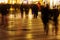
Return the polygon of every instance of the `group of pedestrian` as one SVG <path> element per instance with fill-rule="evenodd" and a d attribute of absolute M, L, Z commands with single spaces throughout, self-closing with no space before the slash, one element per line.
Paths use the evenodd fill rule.
<path fill-rule="evenodd" d="M 51 27 L 54 29 L 55 33 L 57 35 L 57 32 L 58 32 L 58 16 L 59 16 L 59 11 L 58 11 L 58 8 L 56 8 L 56 6 L 53 7 L 53 9 L 50 9 L 49 5 L 48 4 L 40 5 L 40 4 L 38 5 L 37 4 L 32 4 L 31 7 L 29 7 L 29 5 L 28 4 L 23 4 L 23 3 L 20 5 L 20 12 L 21 12 L 21 16 L 23 19 L 24 11 L 26 16 L 28 16 L 28 13 L 29 13 L 29 8 L 31 8 L 33 16 L 34 15 L 34 18 L 37 18 L 38 15 L 38 11 L 40 11 L 41 12 L 41 20 L 42 20 L 44 27 L 44 31 L 46 33 L 47 36 L 49 31 L 49 21 L 53 21 L 53 24 L 54 26 Z M 10 11 L 8 10 L 9 8 L 8 6 L 5 5 L 0 5 L 0 12 L 2 14 L 2 22 L 3 22 L 2 24 L 4 23 L 4 19 L 7 14 Z M 40 6 L 39 6 L 40 5 Z M 53 31 L 53 30 L 52 30 Z"/>
<path fill-rule="evenodd" d="M 56 32 L 55 33 L 56 36 L 58 32 L 58 18 L 59 14 L 58 7 L 57 9 L 55 5 L 53 8 L 54 9 L 50 9 L 49 5 L 48 4 L 44 4 L 46 5 L 41 6 L 41 17 L 44 27 L 44 31 L 46 34 L 47 36 L 49 32 L 49 22 L 52 21 L 53 21 L 52 32 Z"/>
<path fill-rule="evenodd" d="M 20 6 L 21 17 L 23 17 L 24 12 L 23 14 L 24 11 L 27 16 L 29 12 L 29 9 L 33 10 L 32 11 L 33 16 L 34 14 L 34 18 L 37 18 L 38 14 L 38 9 L 39 9 L 38 5 L 34 4 L 29 5 L 27 4 L 23 4 L 23 2 Z"/>
<path fill-rule="evenodd" d="M 28 4 L 23 4 L 23 2 L 20 6 L 21 17 L 23 18 L 24 13 L 25 11 L 25 14 L 27 17 L 29 12 L 29 8 Z"/>
<path fill-rule="evenodd" d="M 31 10 L 32 8 L 32 14 L 34 14 L 34 18 L 37 18 L 38 14 L 38 6 L 36 4 L 32 4 Z"/>
<path fill-rule="evenodd" d="M 0 13 L 2 16 L 1 24 L 0 25 L 2 25 L 6 24 L 7 19 L 6 16 L 9 12 L 9 8 L 10 8 L 9 4 L 4 5 L 6 4 L 0 4 Z"/>
<path fill-rule="evenodd" d="M 41 19 L 43 23 L 44 27 L 44 31 L 46 34 L 47 35 L 48 35 L 49 29 L 49 21 L 53 21 L 53 25 L 55 26 L 52 26 L 52 31 L 55 31 L 56 36 L 58 32 L 58 18 L 59 14 L 58 7 L 57 9 L 55 5 L 53 8 L 54 9 L 50 9 L 49 5 L 44 3 L 44 5 L 42 5 L 38 3 L 38 5 L 36 4 L 32 4 L 31 7 L 32 13 L 34 16 L 34 18 L 37 18 L 38 15 L 38 11 L 42 12 L 41 13 Z M 20 9 L 21 11 L 21 15 L 23 18 L 23 12 L 25 9 L 26 14 L 28 14 L 29 8 L 28 9 L 27 5 L 21 5 Z"/>

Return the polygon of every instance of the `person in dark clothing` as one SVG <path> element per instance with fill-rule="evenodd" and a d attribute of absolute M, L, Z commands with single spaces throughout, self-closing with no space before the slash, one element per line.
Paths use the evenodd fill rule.
<path fill-rule="evenodd" d="M 24 7 L 22 3 L 20 7 L 21 17 L 23 18 Z"/>
<path fill-rule="evenodd" d="M 4 20 L 7 20 L 6 17 L 9 12 L 8 8 L 9 10 L 9 7 L 8 6 L 3 4 L 3 5 L 0 6 L 0 12 L 2 15 L 2 25 L 3 25 L 7 22 Z"/>
<path fill-rule="evenodd" d="M 21 17 L 23 17 L 23 13 L 24 11 L 27 17 L 29 12 L 29 8 L 28 4 L 24 4 L 22 3 L 20 7 L 21 15 Z"/>
<path fill-rule="evenodd" d="M 51 31 L 55 31 L 56 36 L 58 32 L 58 19 L 59 13 L 58 8 L 53 7 L 55 8 L 51 10 L 50 11 L 51 16 L 49 16 L 54 18 L 52 19 L 54 24 L 53 30 Z"/>
<path fill-rule="evenodd" d="M 25 4 L 24 7 L 26 16 L 28 16 L 29 11 L 29 7 L 28 4 Z"/>
<path fill-rule="evenodd" d="M 41 6 L 41 16 L 44 27 L 44 31 L 47 35 L 48 34 L 49 26 L 48 27 L 49 17 L 49 13 L 48 9 L 49 11 L 49 6 L 47 5 L 45 6 Z"/>
<path fill-rule="evenodd" d="M 34 18 L 37 18 L 38 14 L 38 6 L 35 4 L 33 4 L 32 7 L 32 14 L 34 14 Z"/>
<path fill-rule="evenodd" d="M 48 25 L 50 20 L 53 21 L 54 25 L 55 26 L 51 28 L 55 28 L 51 30 L 54 30 L 56 35 L 57 35 L 58 29 L 57 25 L 58 27 L 58 20 L 59 12 L 57 8 L 49 9 L 48 3 L 46 6 L 41 6 L 41 16 L 44 27 L 44 31 L 47 35 L 48 34 L 49 28 L 49 26 Z"/>

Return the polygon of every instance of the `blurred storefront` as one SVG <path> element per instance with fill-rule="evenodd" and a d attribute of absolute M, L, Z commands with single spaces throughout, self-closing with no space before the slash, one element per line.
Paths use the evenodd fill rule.
<path fill-rule="evenodd" d="M 34 3 L 42 0 L 0 0 L 0 5 L 2 3 L 7 4 L 5 3 L 12 4 L 19 4 L 28 2 L 28 4 Z"/>
<path fill-rule="evenodd" d="M 4 3 L 12 4 L 16 4 L 27 3 L 27 1 L 29 5 L 30 4 L 40 2 L 42 5 L 44 1 L 45 2 L 49 4 L 50 4 L 50 6 L 56 5 L 60 5 L 60 0 L 0 0 L 0 5 L 2 3 L 6 4 Z"/>
<path fill-rule="evenodd" d="M 8 0 L 8 4 L 19 4 L 20 2 L 20 0 Z"/>

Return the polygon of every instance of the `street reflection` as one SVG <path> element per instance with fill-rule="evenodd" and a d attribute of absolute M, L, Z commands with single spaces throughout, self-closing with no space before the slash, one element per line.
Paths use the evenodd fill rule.
<path fill-rule="evenodd" d="M 26 35 L 27 40 L 32 40 L 32 33 L 30 33 Z"/>
<path fill-rule="evenodd" d="M 14 31 L 8 31 L 8 35 L 11 36 L 15 36 L 16 32 Z"/>
<path fill-rule="evenodd" d="M 32 12 L 30 8 L 30 11 L 28 17 L 30 19 L 34 18 L 33 17 L 32 13 L 30 12 Z"/>
<path fill-rule="evenodd" d="M 13 18 L 14 20 L 14 14 L 9 14 L 8 18 L 12 20 Z"/>
<path fill-rule="evenodd" d="M 8 29 L 10 29 L 14 27 L 15 27 L 15 22 L 14 15 L 13 14 L 9 14 L 8 19 Z"/>
<path fill-rule="evenodd" d="M 28 27 L 26 28 L 31 29 L 32 29 L 32 19 L 28 19 Z"/>
<path fill-rule="evenodd" d="M 41 39 L 42 40 L 46 40 L 44 39 L 49 40 L 51 39 L 54 40 L 60 39 L 60 38 L 59 34 L 60 36 L 59 32 L 60 33 L 59 31 L 57 36 L 53 35 L 50 35 L 51 34 L 53 33 L 51 33 L 52 29 L 51 31 L 53 23 L 52 25 L 50 22 L 49 26 L 50 26 L 49 35 L 47 35 L 48 36 L 44 35 L 43 31 L 43 27 L 41 26 L 43 26 L 39 15 L 37 19 L 34 19 L 32 13 L 30 12 L 32 12 L 30 8 L 29 13 L 29 15 L 27 16 L 25 15 L 25 11 L 22 19 L 21 17 L 21 13 L 20 12 L 10 11 L 10 12 L 7 16 L 7 22 L 9 23 L 3 25 L 7 25 L 8 26 L 4 26 L 4 28 L 7 28 L 5 29 L 7 30 L 3 29 L 3 26 L 2 27 L 2 31 L 0 27 L 0 40 L 40 40 Z M 3 15 L 0 15 L 0 24 L 1 22 L 1 16 Z M 11 8 L 11 10 L 12 10 L 12 9 Z M 59 24 L 60 24 L 60 23 L 59 22 Z M 60 29 L 59 28 L 59 30 L 60 30 Z M 4 38 L 5 39 L 3 39 L 3 38 Z"/>

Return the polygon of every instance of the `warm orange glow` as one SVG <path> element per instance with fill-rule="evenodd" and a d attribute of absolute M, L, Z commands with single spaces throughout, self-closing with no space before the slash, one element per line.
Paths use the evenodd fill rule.
<path fill-rule="evenodd" d="M 38 0 L 32 0 L 35 1 L 40 1 Z"/>
<path fill-rule="evenodd" d="M 26 38 L 31 40 L 32 38 L 32 34 L 30 34 L 32 33 L 28 34 L 27 33 Z"/>

